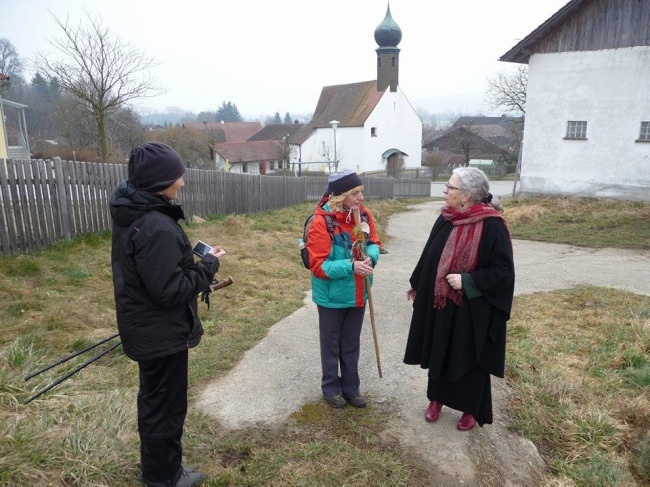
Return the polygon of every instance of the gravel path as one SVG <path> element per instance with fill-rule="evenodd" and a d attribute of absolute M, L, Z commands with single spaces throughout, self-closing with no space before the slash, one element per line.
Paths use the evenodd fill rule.
<path fill-rule="evenodd" d="M 439 420 L 433 424 L 426 423 L 422 417 L 428 403 L 426 396 L 426 372 L 418 367 L 404 365 L 402 360 L 411 311 L 410 303 L 405 298 L 408 280 L 440 208 L 440 201 L 413 206 L 413 211 L 392 216 L 387 229 L 391 239 L 386 247 L 389 253 L 381 256 L 376 272 L 373 297 L 383 376 L 379 379 L 368 313 L 362 334 L 362 351 L 360 365 L 362 388 L 371 408 L 374 403 L 390 407 L 394 417 L 383 434 L 420 456 L 425 465 L 431 465 L 431 486 L 484 485 L 488 477 L 498 486 L 528 486 L 543 474 L 544 464 L 532 443 L 509 432 L 503 412 L 510 392 L 503 380 L 493 379 L 494 423 L 467 433 L 457 431 L 455 425 L 461 413 L 444 407 Z M 258 424 L 270 425 L 282 422 L 305 404 L 320 400 L 320 369 L 316 307 L 306 295 L 305 306 L 272 327 L 266 337 L 250 350 L 228 374 L 208 386 L 199 398 L 198 406 L 216 419 L 227 429 L 237 429 Z M 521 241 L 515 241 L 516 295 L 571 287 L 581 284 L 604 286 L 650 295 L 650 252 L 608 249 L 596 250 L 563 245 Z M 508 187 L 504 186 L 500 194 L 507 194 Z M 249 407 L 253 397 L 256 408 Z"/>

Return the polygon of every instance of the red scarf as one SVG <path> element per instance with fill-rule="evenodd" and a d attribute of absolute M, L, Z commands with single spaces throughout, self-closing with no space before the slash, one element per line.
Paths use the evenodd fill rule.
<path fill-rule="evenodd" d="M 453 227 L 442 252 L 437 271 L 434 286 L 434 308 L 444 308 L 449 298 L 458 306 L 462 306 L 462 291 L 452 289 L 445 277 L 451 273 L 462 273 L 471 272 L 475 268 L 478 255 L 478 247 L 482 237 L 483 221 L 487 218 L 499 218 L 506 223 L 501 214 L 489 205 L 485 204 L 476 204 L 463 213 L 447 206 L 443 207 L 441 211 L 443 218 L 451 223 Z"/>

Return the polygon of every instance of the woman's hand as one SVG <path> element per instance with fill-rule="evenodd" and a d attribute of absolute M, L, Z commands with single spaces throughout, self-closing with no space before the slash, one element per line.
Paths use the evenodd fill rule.
<path fill-rule="evenodd" d="M 462 283 L 461 274 L 448 274 L 445 278 L 450 286 L 455 290 L 462 290 Z"/>
<path fill-rule="evenodd" d="M 414 288 L 410 287 L 406 292 L 406 296 L 408 301 L 414 301 L 416 296 L 416 291 Z"/>
<path fill-rule="evenodd" d="M 212 247 L 209 253 L 213 255 L 218 258 L 222 258 L 225 254 L 226 256 L 226 251 L 219 246 L 212 246 Z"/>
<path fill-rule="evenodd" d="M 357 260 L 353 261 L 353 269 L 354 273 L 365 277 L 373 274 L 374 270 L 372 266 L 372 262 L 369 257 L 364 260 Z"/>

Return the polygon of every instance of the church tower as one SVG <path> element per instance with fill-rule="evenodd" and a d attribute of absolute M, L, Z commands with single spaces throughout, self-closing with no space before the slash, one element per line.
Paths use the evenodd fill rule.
<path fill-rule="evenodd" d="M 375 30 L 374 37 L 376 42 L 380 47 L 376 49 L 377 55 L 377 90 L 382 91 L 389 86 L 392 93 L 397 90 L 399 73 L 399 54 L 400 50 L 397 46 L 401 40 L 402 34 L 401 30 L 392 17 L 390 11 L 389 5 L 384 19 Z"/>

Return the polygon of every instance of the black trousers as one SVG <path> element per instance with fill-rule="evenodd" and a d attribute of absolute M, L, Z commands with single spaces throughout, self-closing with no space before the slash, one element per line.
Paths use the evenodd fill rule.
<path fill-rule="evenodd" d="M 187 408 L 188 370 L 188 350 L 172 355 L 148 361 L 139 362 L 139 389 L 137 401 L 138 417 L 138 428 L 140 439 L 141 466 L 143 479 L 147 485 L 158 486 L 175 485 L 182 473 L 182 451 L 181 440 Z"/>

